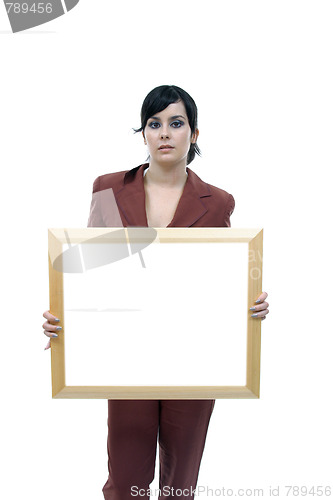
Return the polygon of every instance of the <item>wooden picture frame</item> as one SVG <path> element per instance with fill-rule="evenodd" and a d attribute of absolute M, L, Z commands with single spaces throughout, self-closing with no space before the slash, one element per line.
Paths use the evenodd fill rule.
<path fill-rule="evenodd" d="M 260 365 L 261 321 L 251 317 L 250 308 L 262 291 L 263 229 L 209 228 L 86 228 L 82 229 L 48 229 L 49 254 L 50 312 L 60 319 L 62 328 L 57 338 L 51 338 L 52 398 L 141 399 L 207 399 L 230 398 L 258 398 L 260 385 Z M 133 374 L 133 384 L 100 385 L 88 384 L 66 384 L 65 341 L 75 329 L 76 322 L 66 324 L 65 312 L 68 295 L 64 299 L 64 277 L 81 273 L 80 280 L 88 276 L 88 269 L 104 266 L 99 276 L 105 275 L 107 269 L 117 269 L 107 264 L 121 260 L 126 267 L 131 260 L 124 257 L 133 255 L 145 268 L 144 259 L 149 247 L 152 256 L 157 248 L 175 256 L 175 262 L 181 243 L 183 249 L 214 249 L 210 245 L 219 244 L 219 249 L 227 248 L 230 243 L 243 246 L 246 260 L 241 277 L 246 295 L 240 310 L 235 314 L 244 317 L 244 333 L 246 358 L 244 366 L 244 383 L 232 385 L 205 385 L 191 384 L 176 385 L 156 384 L 134 385 L 137 381 Z M 209 258 L 196 260 L 192 275 L 201 277 L 189 289 L 197 288 L 204 291 L 204 295 L 213 297 L 229 284 L 224 281 L 222 286 L 214 287 L 223 281 L 219 277 L 219 267 L 223 259 L 217 258 L 209 277 L 207 271 L 208 260 L 212 260 L 209 253 Z M 76 341 L 76 345 L 91 342 L 91 332 L 87 332 L 86 342 Z M 127 280 L 131 273 L 123 267 L 121 271 Z M 113 286 L 117 289 L 116 279 L 112 273 Z M 213 284 L 209 289 L 208 278 L 213 278 Z M 232 301 L 237 305 L 238 298 L 233 296 Z M 182 265 L 188 261 L 188 251 Z M 182 324 L 182 331 L 186 331 L 186 325 Z M 154 288 L 154 296 L 160 293 Z M 70 332 L 65 329 L 71 325 Z M 190 312 L 185 318 L 192 317 Z M 115 352 L 113 359 L 118 358 Z M 115 249 L 111 254 L 110 248 Z M 196 244 L 189 247 L 189 243 Z M 97 283 L 96 290 L 100 287 Z M 218 255 L 222 255 L 220 249 Z"/>

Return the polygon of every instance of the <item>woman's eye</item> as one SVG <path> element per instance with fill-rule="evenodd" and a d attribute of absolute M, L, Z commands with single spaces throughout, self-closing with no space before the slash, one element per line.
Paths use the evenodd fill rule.
<path fill-rule="evenodd" d="M 160 123 L 158 122 L 151 122 L 149 123 L 149 127 L 150 127 L 154 129 L 159 127 L 160 125 Z"/>
<path fill-rule="evenodd" d="M 184 122 L 180 120 L 176 120 L 176 121 L 170 123 L 170 126 L 174 128 L 178 128 L 182 126 L 184 123 Z M 150 122 L 148 125 L 150 128 L 155 129 L 159 128 L 161 125 L 161 123 L 159 122 L 153 121 L 154 122 Z"/>
<path fill-rule="evenodd" d="M 185 123 L 180 120 L 178 120 L 173 122 L 172 121 L 171 126 L 173 126 L 174 128 L 178 128 L 182 126 Z"/>

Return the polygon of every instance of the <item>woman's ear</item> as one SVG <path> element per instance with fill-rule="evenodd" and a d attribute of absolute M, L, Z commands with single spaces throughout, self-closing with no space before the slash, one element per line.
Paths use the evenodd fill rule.
<path fill-rule="evenodd" d="M 191 143 L 195 144 L 197 141 L 199 134 L 199 130 L 197 129 L 194 130 L 196 131 L 192 134 Z"/>
<path fill-rule="evenodd" d="M 144 131 L 142 131 L 142 135 L 144 140 L 144 144 L 147 145 L 147 142 L 145 138 Z"/>

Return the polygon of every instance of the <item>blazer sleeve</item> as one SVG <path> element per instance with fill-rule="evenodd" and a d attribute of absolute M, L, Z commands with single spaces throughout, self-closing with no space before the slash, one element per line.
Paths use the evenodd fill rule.
<path fill-rule="evenodd" d="M 224 214 L 224 227 L 231 227 L 230 218 L 234 210 L 235 206 L 235 202 L 234 198 L 230 193 L 228 198 Z"/>
<path fill-rule="evenodd" d="M 87 226 L 90 227 L 105 227 L 105 224 L 103 218 L 100 203 L 102 198 L 97 194 L 100 190 L 100 177 L 95 179 L 93 186 L 93 190 L 89 216 Z"/>

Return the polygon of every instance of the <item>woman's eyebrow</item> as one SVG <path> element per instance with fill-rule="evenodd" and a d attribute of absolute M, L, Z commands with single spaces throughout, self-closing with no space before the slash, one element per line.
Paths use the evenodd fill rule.
<path fill-rule="evenodd" d="M 183 118 L 185 121 L 185 117 L 184 117 L 181 115 L 176 115 L 171 117 L 168 119 L 173 120 L 179 118 Z M 159 117 L 154 116 L 149 119 L 153 119 L 156 120 L 161 121 Z"/>

